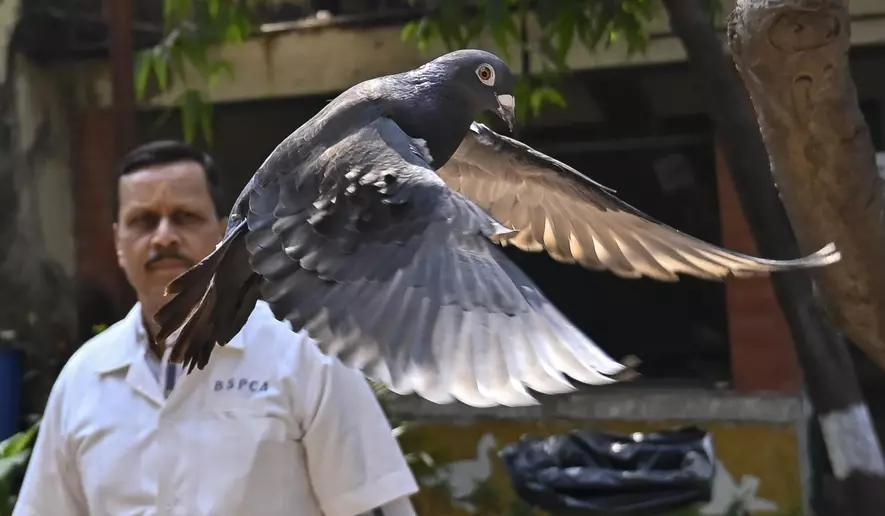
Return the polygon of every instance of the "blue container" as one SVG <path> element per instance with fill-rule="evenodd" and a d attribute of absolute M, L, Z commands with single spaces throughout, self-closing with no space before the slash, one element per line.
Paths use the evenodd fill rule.
<path fill-rule="evenodd" d="M 17 350 L 5 349 L 0 349 L 0 440 L 4 440 L 19 431 L 21 395 L 23 374 L 21 353 Z"/>

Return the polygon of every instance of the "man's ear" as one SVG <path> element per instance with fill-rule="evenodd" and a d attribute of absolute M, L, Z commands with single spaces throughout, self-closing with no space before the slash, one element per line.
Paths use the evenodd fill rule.
<path fill-rule="evenodd" d="M 123 258 L 119 238 L 119 225 L 116 221 L 112 225 L 112 229 L 114 238 L 114 242 L 115 250 L 118 264 L 122 269 L 123 265 Z"/>

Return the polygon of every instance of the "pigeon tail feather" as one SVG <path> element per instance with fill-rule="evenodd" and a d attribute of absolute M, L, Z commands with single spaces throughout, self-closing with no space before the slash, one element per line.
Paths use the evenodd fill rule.
<path fill-rule="evenodd" d="M 248 254 L 244 237 L 248 231 L 245 221 L 231 231 L 209 256 L 171 282 L 165 293 L 177 295 L 157 312 L 155 319 L 160 326 L 157 338 L 162 342 L 172 336 L 174 340 L 171 361 L 182 362 L 191 372 L 195 366 L 201 370 L 208 362 L 212 349 L 216 343 L 223 345 L 228 342 L 239 332 L 251 313 L 259 296 L 260 277 L 253 273 L 248 263 Z"/>

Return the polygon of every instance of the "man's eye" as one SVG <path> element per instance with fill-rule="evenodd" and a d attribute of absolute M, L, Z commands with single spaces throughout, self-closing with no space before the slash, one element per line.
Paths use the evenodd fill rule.
<path fill-rule="evenodd" d="M 152 227 L 156 225 L 157 221 L 157 216 L 150 214 L 140 214 L 133 217 L 129 220 L 129 225 L 135 227 L 142 229 L 147 229 Z"/>
<path fill-rule="evenodd" d="M 197 214 L 190 212 L 176 212 L 173 217 L 173 222 L 180 225 L 191 224 L 200 222 L 204 219 Z"/>

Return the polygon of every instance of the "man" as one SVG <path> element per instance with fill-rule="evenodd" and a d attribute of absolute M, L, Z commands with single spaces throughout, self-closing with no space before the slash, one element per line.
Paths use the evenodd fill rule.
<path fill-rule="evenodd" d="M 152 340 L 158 327 L 151 317 L 164 302 L 164 288 L 170 281 L 212 250 L 224 232 L 217 173 L 209 157 L 192 147 L 176 142 L 156 142 L 136 149 L 124 159 L 120 172 L 114 230 L 118 262 L 137 294 L 138 303 L 125 318 L 83 345 L 64 367 L 52 390 L 14 515 L 122 515 L 126 514 L 351 516 L 357 514 L 414 515 L 408 497 L 418 489 L 380 407 L 361 374 L 322 354 L 304 333 L 293 333 L 288 324 L 275 320 L 266 304 L 260 302 L 240 334 L 215 353 L 206 369 L 183 375 L 180 367 L 169 363 L 165 346 Z"/>

